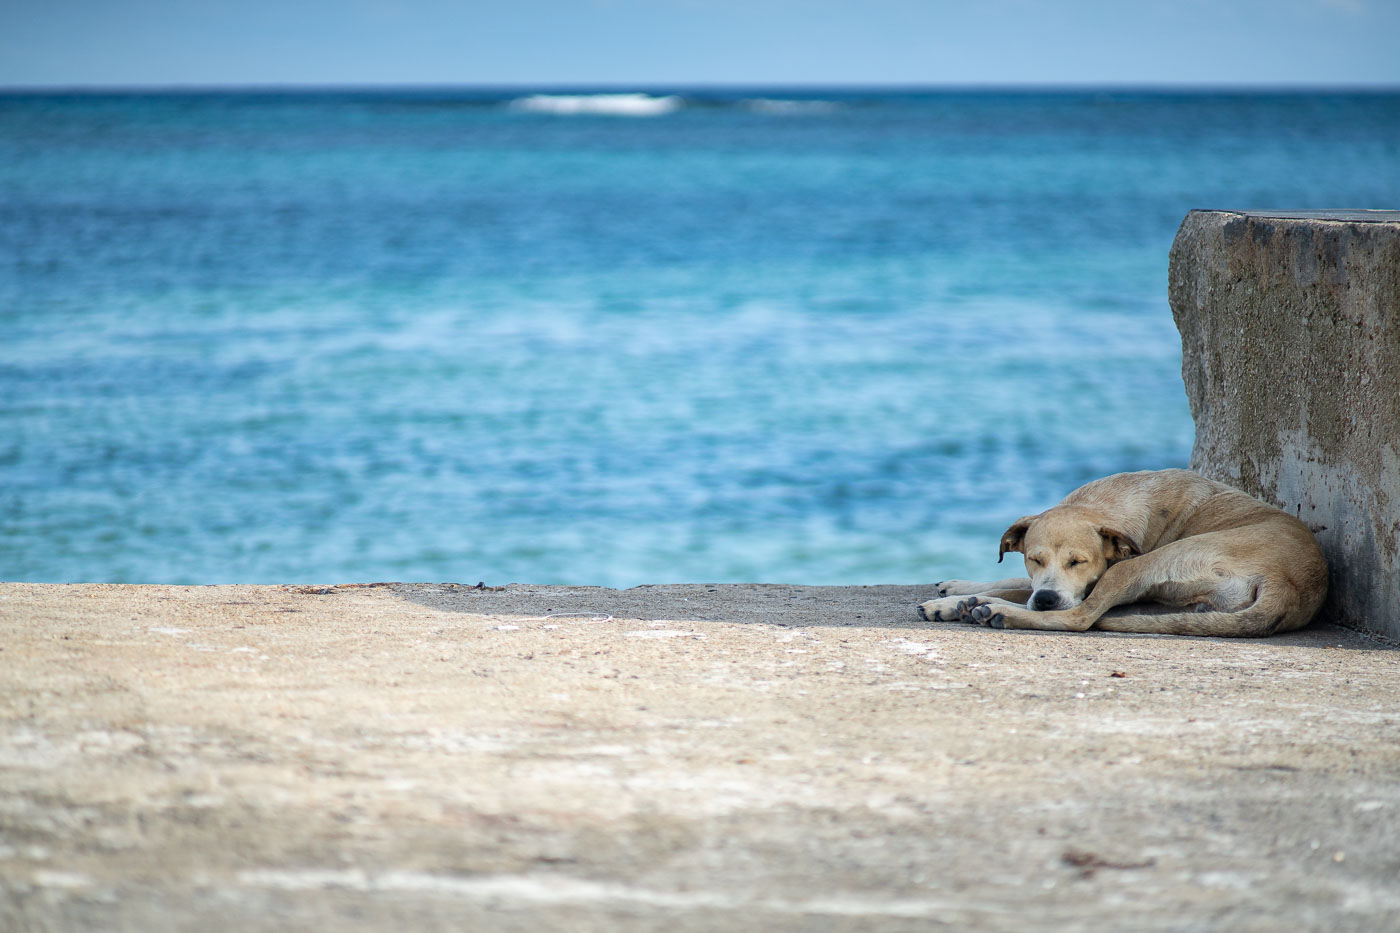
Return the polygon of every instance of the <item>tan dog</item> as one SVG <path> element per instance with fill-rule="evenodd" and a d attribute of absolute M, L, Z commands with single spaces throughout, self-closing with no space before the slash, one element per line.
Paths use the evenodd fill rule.
<path fill-rule="evenodd" d="M 999 553 L 1023 552 L 1028 576 L 984 584 L 952 580 L 937 584 L 940 597 L 917 607 L 922 618 L 938 621 L 960 621 L 997 627 L 1073 631 L 1095 628 L 1118 632 L 1257 637 L 1300 628 L 1311 620 L 1327 595 L 1327 566 L 1315 538 L 1301 521 L 1227 486 L 1183 469 L 1117 474 L 1082 486 L 1048 511 L 1019 519 L 1003 535 Z"/>

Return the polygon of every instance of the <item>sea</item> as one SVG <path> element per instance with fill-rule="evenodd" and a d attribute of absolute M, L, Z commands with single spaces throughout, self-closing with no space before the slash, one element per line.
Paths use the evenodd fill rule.
<path fill-rule="evenodd" d="M 858 585 L 1006 575 L 995 560 L 1000 532 L 1090 479 L 1119 471 L 1186 466 L 1193 436 L 1167 294 L 1168 247 L 1191 208 L 1400 208 L 1400 93 L 1104 89 L 396 88 L 392 89 L 0 93 L 0 580 L 45 582 L 228 583 L 427 581 L 601 585 L 737 581 Z"/>

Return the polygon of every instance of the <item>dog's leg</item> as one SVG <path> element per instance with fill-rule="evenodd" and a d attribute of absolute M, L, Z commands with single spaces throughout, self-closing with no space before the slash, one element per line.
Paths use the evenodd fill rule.
<path fill-rule="evenodd" d="M 1093 618 L 1086 622 L 1074 616 L 1075 610 L 1047 611 L 1028 610 L 1025 606 L 998 600 L 993 601 L 981 596 L 963 597 L 957 607 L 957 618 L 966 623 L 983 625 L 994 628 L 1023 629 L 1033 629 L 1051 631 L 1084 631 L 1093 625 Z"/>
<path fill-rule="evenodd" d="M 1105 631 L 1133 633 L 1258 638 L 1293 630 L 1307 624 L 1313 614 L 1309 607 L 1304 607 L 1290 594 L 1287 584 L 1274 583 L 1261 586 L 1256 602 L 1232 612 L 1209 609 L 1188 612 L 1172 611 L 1147 614 L 1110 610 L 1096 621 L 1094 628 Z"/>
<path fill-rule="evenodd" d="M 1030 588 L 1025 590 L 1001 591 L 970 596 L 950 596 L 928 601 L 918 606 L 917 610 L 921 618 L 931 621 L 958 621 L 969 622 L 974 621 L 965 617 L 964 606 L 970 601 L 976 601 L 976 605 L 1023 608 L 1031 593 Z"/>
<path fill-rule="evenodd" d="M 1027 577 L 1014 577 L 991 582 L 979 582 L 959 580 L 945 580 L 934 585 L 937 595 L 941 597 L 954 596 L 982 595 L 1010 590 L 1031 590 L 1031 580 Z"/>
<path fill-rule="evenodd" d="M 959 604 L 969 595 L 977 594 L 986 599 L 993 599 L 1023 606 L 1030 597 L 1031 585 L 1029 578 L 1022 577 L 984 583 L 956 580 L 943 581 L 935 585 L 940 598 L 925 602 L 916 607 L 920 617 L 929 621 L 960 621 Z"/>

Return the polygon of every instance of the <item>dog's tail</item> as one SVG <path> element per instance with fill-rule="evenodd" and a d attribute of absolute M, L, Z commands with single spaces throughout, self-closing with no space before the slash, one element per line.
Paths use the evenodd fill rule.
<path fill-rule="evenodd" d="M 1253 602 L 1237 610 L 1229 611 L 1216 610 L 1151 612 L 1134 611 L 1132 606 L 1116 607 L 1099 618 L 1092 627 L 1105 631 L 1134 633 L 1257 638 L 1297 629 L 1309 623 L 1318 608 L 1318 604 L 1302 605 L 1288 583 L 1278 582 L 1261 585 Z"/>

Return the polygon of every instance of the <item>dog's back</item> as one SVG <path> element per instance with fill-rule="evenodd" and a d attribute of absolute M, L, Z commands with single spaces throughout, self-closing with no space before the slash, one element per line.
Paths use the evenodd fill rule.
<path fill-rule="evenodd" d="M 1060 504 L 1087 506 L 1111 514 L 1123 530 L 1132 536 L 1144 553 L 1170 542 L 1201 534 L 1267 523 L 1288 529 L 1290 537 L 1300 531 L 1320 559 L 1321 554 L 1311 533 L 1298 519 L 1237 489 L 1187 470 L 1168 470 L 1121 473 L 1091 482 L 1070 493 Z"/>

